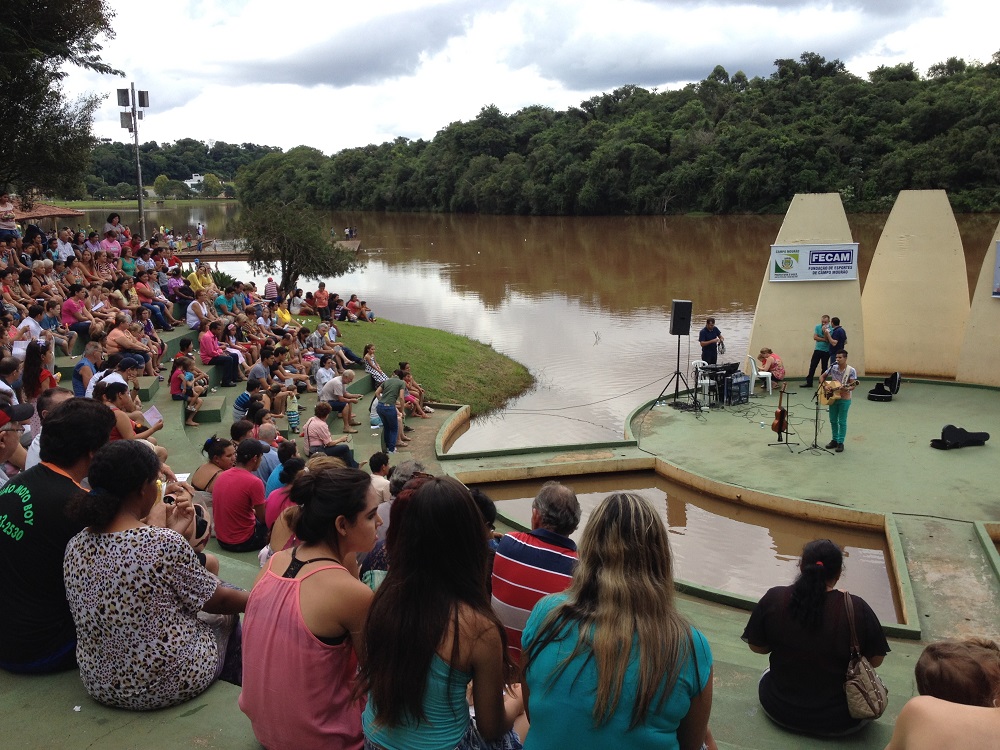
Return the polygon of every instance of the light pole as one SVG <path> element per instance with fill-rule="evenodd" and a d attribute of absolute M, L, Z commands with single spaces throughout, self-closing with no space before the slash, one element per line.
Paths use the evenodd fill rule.
<path fill-rule="evenodd" d="M 149 107 L 148 91 L 139 91 L 137 99 L 134 81 L 128 89 L 117 89 L 118 106 L 126 108 L 126 111 L 120 113 L 120 121 L 122 129 L 128 129 L 134 136 L 138 198 L 139 220 L 139 232 L 145 241 L 149 239 L 146 234 L 143 195 L 143 186 L 140 159 L 139 142 L 139 120 L 144 119 L 142 110 Z"/>

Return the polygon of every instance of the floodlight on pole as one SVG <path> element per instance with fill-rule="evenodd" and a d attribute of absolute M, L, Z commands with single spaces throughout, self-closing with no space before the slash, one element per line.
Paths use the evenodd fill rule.
<path fill-rule="evenodd" d="M 143 113 L 140 108 L 149 108 L 148 90 L 136 92 L 134 81 L 128 89 L 117 89 L 117 96 L 118 106 L 126 108 L 125 112 L 120 113 L 121 127 L 133 134 L 136 160 L 136 174 L 138 193 L 139 223 L 139 233 L 147 241 L 145 225 L 143 186 L 140 159 L 138 124 L 143 118 Z"/>

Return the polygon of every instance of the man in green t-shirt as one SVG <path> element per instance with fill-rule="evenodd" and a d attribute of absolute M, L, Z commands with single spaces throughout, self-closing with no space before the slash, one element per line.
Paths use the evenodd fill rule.
<path fill-rule="evenodd" d="M 811 359 L 806 381 L 802 387 L 809 388 L 813 387 L 814 374 L 819 366 L 819 373 L 825 372 L 828 368 L 830 356 L 830 345 L 827 339 L 827 333 L 830 329 L 830 315 L 822 315 L 820 324 L 815 326 L 813 338 L 815 342 L 815 347 Z"/>

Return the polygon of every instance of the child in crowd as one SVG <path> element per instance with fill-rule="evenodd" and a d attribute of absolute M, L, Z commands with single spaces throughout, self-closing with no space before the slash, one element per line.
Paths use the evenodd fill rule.
<path fill-rule="evenodd" d="M 174 360 L 169 383 L 170 391 L 172 400 L 185 402 L 186 426 L 200 426 L 194 419 L 203 403 L 201 396 L 204 391 L 203 387 L 195 384 L 194 360 L 189 357 L 179 357 Z"/>

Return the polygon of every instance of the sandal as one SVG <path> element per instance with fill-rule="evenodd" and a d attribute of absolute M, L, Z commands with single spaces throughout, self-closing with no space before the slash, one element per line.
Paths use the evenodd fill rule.
<path fill-rule="evenodd" d="M 347 429 L 343 430 L 344 434 L 357 434 L 359 430 L 353 429 Z"/>

